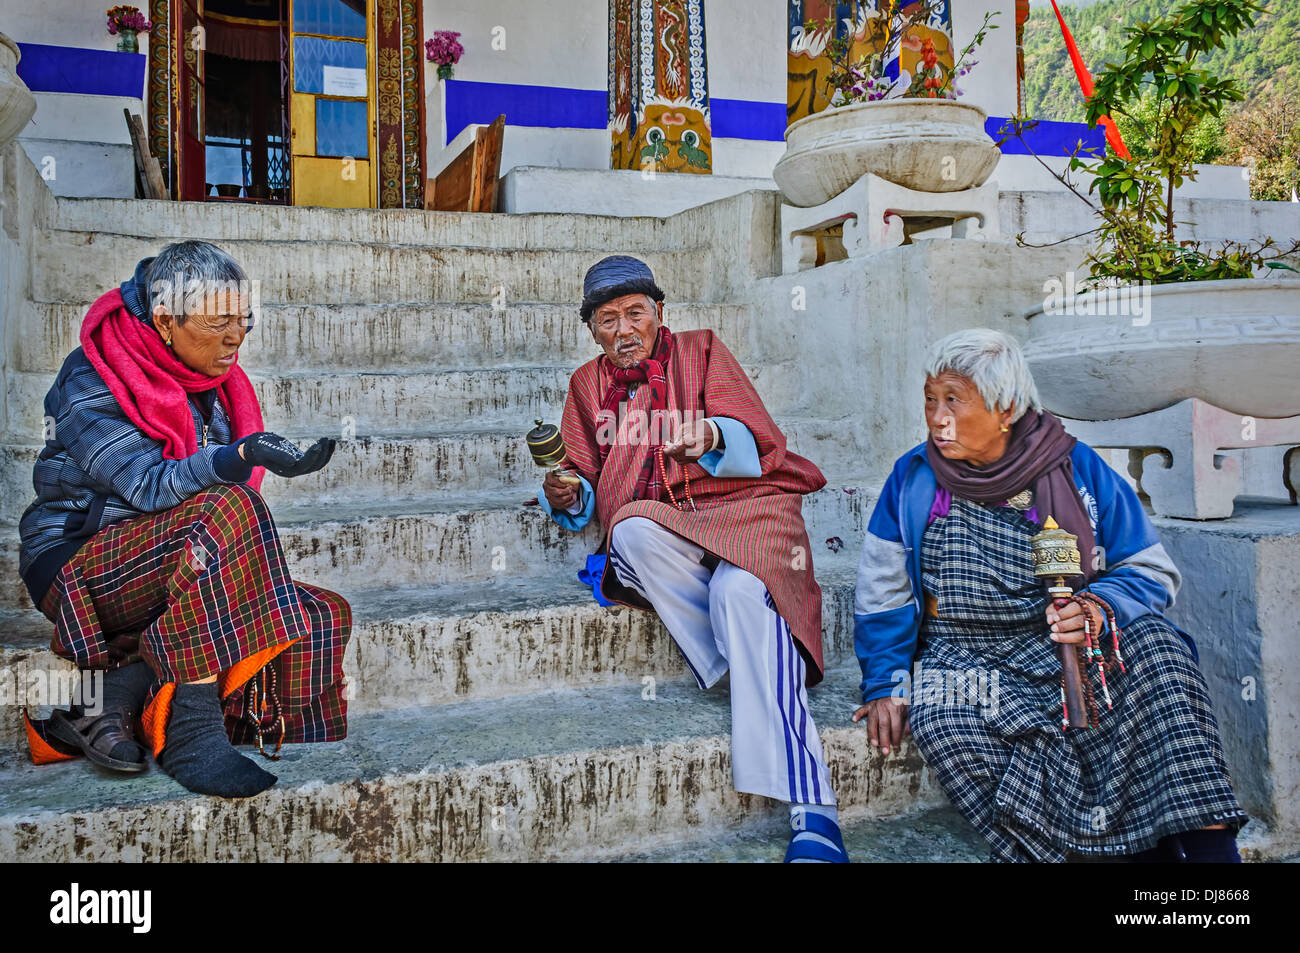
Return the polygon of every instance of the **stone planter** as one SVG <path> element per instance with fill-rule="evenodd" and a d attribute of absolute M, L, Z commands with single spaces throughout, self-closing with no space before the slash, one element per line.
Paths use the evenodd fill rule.
<path fill-rule="evenodd" d="M 1081 420 L 1127 418 L 1166 408 L 1193 397 L 1234 414 L 1273 418 L 1300 415 L 1300 386 L 1296 383 L 1300 357 L 1300 281 L 1277 279 L 1239 279 L 1165 284 L 1141 289 L 1092 292 L 1064 302 L 1063 307 L 1031 312 L 1024 350 L 1045 406 L 1061 416 Z"/>
<path fill-rule="evenodd" d="M 36 103 L 30 91 L 15 72 L 20 56 L 19 47 L 7 36 L 0 32 L 0 146 L 4 145 L 26 126 L 36 110 Z"/>
<path fill-rule="evenodd" d="M 953 100 L 902 98 L 827 109 L 796 122 L 786 132 L 787 149 L 772 174 L 788 202 L 800 207 L 822 206 L 868 173 L 895 184 L 920 192 L 939 193 L 965 191 L 984 184 L 996 166 L 1002 153 L 984 130 L 986 114 L 976 106 Z"/>

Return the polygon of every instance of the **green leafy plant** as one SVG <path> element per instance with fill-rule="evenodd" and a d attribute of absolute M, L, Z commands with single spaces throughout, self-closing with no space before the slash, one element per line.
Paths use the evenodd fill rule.
<path fill-rule="evenodd" d="M 1111 282 L 1162 282 L 1249 277 L 1264 267 L 1295 269 L 1277 260 L 1300 249 L 1300 242 L 1282 249 L 1271 239 L 1214 244 L 1176 239 L 1173 191 L 1196 177 L 1196 165 L 1206 146 L 1198 131 L 1219 120 L 1225 106 L 1245 98 L 1236 83 L 1196 66 L 1199 57 L 1250 27 L 1264 7 L 1255 0 L 1189 0 L 1169 14 L 1128 28 L 1120 63 L 1108 63 L 1098 76 L 1086 107 L 1087 122 L 1095 128 L 1106 115 L 1122 123 L 1140 124 L 1150 132 L 1146 142 L 1126 159 L 1114 154 L 1086 159 L 1076 147 L 1064 175 L 1048 170 L 1091 207 L 1100 220 L 1096 245 L 1087 257 L 1091 284 Z M 1034 122 L 1015 116 L 1010 133 L 1023 141 Z M 1086 196 L 1070 179 L 1068 172 L 1083 172 L 1092 178 Z"/>

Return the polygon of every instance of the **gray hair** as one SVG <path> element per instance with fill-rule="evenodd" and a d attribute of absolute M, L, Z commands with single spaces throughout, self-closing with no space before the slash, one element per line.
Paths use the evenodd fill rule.
<path fill-rule="evenodd" d="M 187 240 L 166 245 L 147 267 L 146 274 L 150 314 L 160 305 L 175 316 L 178 324 L 183 324 L 209 294 L 249 293 L 250 285 L 245 271 L 233 257 L 213 244 L 196 240 Z"/>
<path fill-rule="evenodd" d="M 926 369 L 926 378 L 934 378 L 945 372 L 955 373 L 972 381 L 990 411 L 1001 412 L 1014 405 L 1013 423 L 1030 410 L 1041 411 L 1042 407 L 1034 380 L 1017 342 L 1007 334 L 987 328 L 961 330 L 944 337 L 932 347 Z"/>

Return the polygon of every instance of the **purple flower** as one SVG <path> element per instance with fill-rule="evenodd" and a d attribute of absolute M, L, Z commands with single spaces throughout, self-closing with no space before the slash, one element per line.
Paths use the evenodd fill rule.
<path fill-rule="evenodd" d="M 440 65 L 455 65 L 464 54 L 464 47 L 458 42 L 459 32 L 441 30 L 435 32 L 433 37 L 426 41 L 425 47 L 427 59 Z"/>

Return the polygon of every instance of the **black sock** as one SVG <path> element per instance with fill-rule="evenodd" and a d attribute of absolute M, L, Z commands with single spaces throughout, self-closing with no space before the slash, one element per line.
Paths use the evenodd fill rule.
<path fill-rule="evenodd" d="M 166 729 L 165 746 L 159 757 L 159 764 L 167 773 L 192 792 L 227 797 L 247 797 L 260 793 L 275 784 L 277 778 L 238 752 L 230 742 L 226 730 L 216 682 L 201 684 L 178 684 L 172 701 L 171 713 Z"/>
<path fill-rule="evenodd" d="M 146 663 L 139 661 L 105 672 L 101 704 L 101 711 L 106 712 L 115 710 L 123 712 L 122 726 L 128 731 L 133 732 L 135 728 L 135 721 L 141 714 L 150 688 L 155 680 L 154 673 Z M 120 761 L 144 763 L 145 758 L 145 748 L 134 741 L 122 741 L 113 746 L 109 756 Z"/>
<path fill-rule="evenodd" d="M 1188 863 L 1242 863 L 1237 846 L 1235 836 L 1230 829 L 1224 829 L 1201 829 L 1182 832 L 1176 835 L 1180 841 Z"/>
<path fill-rule="evenodd" d="M 1129 857 L 1129 863 L 1241 863 L 1235 837 L 1229 829 L 1198 829 L 1164 837 L 1152 848 Z"/>
<path fill-rule="evenodd" d="M 106 672 L 104 679 L 103 704 L 105 709 L 112 708 L 119 708 L 127 710 L 137 716 L 141 714 L 150 688 L 155 680 L 155 675 L 147 663 L 139 661 Z"/>

